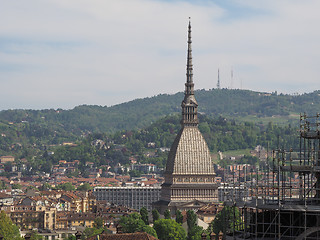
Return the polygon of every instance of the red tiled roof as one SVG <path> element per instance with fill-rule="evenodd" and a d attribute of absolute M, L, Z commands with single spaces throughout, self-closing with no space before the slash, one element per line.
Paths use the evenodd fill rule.
<path fill-rule="evenodd" d="M 0 199 L 11 198 L 12 198 L 12 196 L 5 193 L 1 193 L 0 191 Z"/>

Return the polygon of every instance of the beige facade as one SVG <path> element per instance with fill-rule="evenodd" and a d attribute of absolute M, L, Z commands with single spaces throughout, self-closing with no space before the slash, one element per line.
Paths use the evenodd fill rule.
<path fill-rule="evenodd" d="M 66 229 L 69 227 L 78 226 L 92 226 L 93 220 L 92 213 L 91 213 L 96 205 L 96 201 L 94 195 L 83 192 L 78 192 L 77 194 L 70 192 L 62 192 L 62 195 L 58 192 L 44 192 L 42 196 L 26 197 L 20 201 L 19 205 L 13 205 L 5 209 L 5 210 L 15 224 L 18 225 L 21 230 L 44 229 L 54 230 L 57 229 Z M 74 216 L 78 216 L 77 214 L 81 214 L 82 219 L 79 218 L 76 223 L 71 223 L 70 217 L 69 220 L 66 215 L 71 212 L 75 214 Z M 56 198 L 55 196 L 59 196 L 61 198 Z M 66 208 L 69 212 L 65 212 Z"/>
<path fill-rule="evenodd" d="M 22 230 L 31 230 L 36 228 L 39 229 L 55 229 L 56 223 L 56 209 L 54 208 L 49 208 L 38 206 L 23 206 L 19 205 L 21 206 L 16 206 L 14 207 L 14 211 L 8 212 L 7 213 L 10 217 L 13 223 L 17 225 Z"/>
<path fill-rule="evenodd" d="M 225 206 L 221 203 L 211 203 L 213 204 L 209 204 L 199 209 L 197 212 L 198 217 L 206 223 L 210 223 L 214 220 L 216 216 L 224 207 Z"/>
<path fill-rule="evenodd" d="M 95 197 L 91 194 L 85 193 L 84 192 L 82 196 L 79 194 L 77 195 L 73 193 L 69 192 L 68 192 L 61 195 L 60 201 L 69 206 L 69 211 L 78 212 L 85 212 L 92 211 L 96 203 Z"/>

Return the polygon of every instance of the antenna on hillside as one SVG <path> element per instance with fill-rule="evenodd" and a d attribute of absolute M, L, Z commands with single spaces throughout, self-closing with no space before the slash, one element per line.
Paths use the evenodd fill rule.
<path fill-rule="evenodd" d="M 231 66 L 231 85 L 230 87 L 232 90 L 233 86 L 233 70 Z"/>
<path fill-rule="evenodd" d="M 219 68 L 218 69 L 218 78 L 217 85 L 217 89 L 220 89 L 220 81 Z"/>

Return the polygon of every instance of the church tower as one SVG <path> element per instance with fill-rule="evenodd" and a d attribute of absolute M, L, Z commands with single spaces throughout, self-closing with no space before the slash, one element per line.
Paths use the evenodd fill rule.
<path fill-rule="evenodd" d="M 208 202 L 217 202 L 217 186 L 214 182 L 215 175 L 212 161 L 209 149 L 203 137 L 198 128 L 198 117 L 197 112 L 198 104 L 195 98 L 194 93 L 193 73 L 191 39 L 191 24 L 189 20 L 188 33 L 188 44 L 185 95 L 181 105 L 182 111 L 181 128 L 174 141 L 171 147 L 168 158 L 164 175 L 165 181 L 162 186 L 160 201 L 154 205 L 162 212 L 165 208 L 169 208 L 171 211 L 192 209 L 199 208 Z"/>

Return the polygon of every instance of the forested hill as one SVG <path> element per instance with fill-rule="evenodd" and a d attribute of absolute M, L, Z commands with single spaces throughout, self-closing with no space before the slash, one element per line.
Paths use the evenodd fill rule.
<path fill-rule="evenodd" d="M 0 112 L 0 130 L 9 124 L 25 124 L 32 131 L 47 131 L 41 134 L 73 134 L 78 136 L 86 132 L 114 132 L 120 130 L 136 129 L 146 127 L 161 117 L 182 111 L 180 105 L 183 98 L 183 92 L 172 95 L 163 94 L 150 98 L 138 99 L 125 103 L 109 107 L 81 105 L 71 110 L 54 109 L 46 110 L 6 110 Z M 221 89 L 213 89 L 211 90 L 199 90 L 195 92 L 196 98 L 199 105 L 199 111 L 210 116 L 214 116 L 218 115 L 235 118 L 244 118 L 247 120 L 254 117 L 260 118 L 276 116 L 285 117 L 298 114 L 304 112 L 311 114 L 319 113 L 320 107 L 320 91 L 299 95 L 290 95 L 261 93 L 247 90 Z"/>

